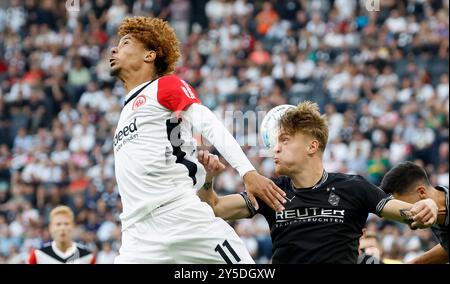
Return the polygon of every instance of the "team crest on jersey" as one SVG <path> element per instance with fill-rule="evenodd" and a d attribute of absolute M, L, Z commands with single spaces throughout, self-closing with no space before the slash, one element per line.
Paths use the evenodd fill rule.
<path fill-rule="evenodd" d="M 328 201 L 332 206 L 338 206 L 340 199 L 340 197 L 334 193 L 332 191 L 329 196 Z"/>
<path fill-rule="evenodd" d="M 133 111 L 140 107 L 141 106 L 145 105 L 146 101 L 146 99 L 145 95 L 141 95 L 139 96 L 134 100 L 132 108 Z"/>

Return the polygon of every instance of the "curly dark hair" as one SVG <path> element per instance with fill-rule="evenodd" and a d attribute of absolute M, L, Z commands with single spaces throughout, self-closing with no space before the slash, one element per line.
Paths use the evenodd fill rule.
<path fill-rule="evenodd" d="M 143 17 L 133 17 L 129 18 L 126 18 L 121 24 L 118 29 L 118 35 L 122 37 L 129 34 L 144 44 L 147 49 L 152 50 L 156 52 L 155 68 L 158 75 L 161 76 L 169 74 L 174 72 L 176 64 L 181 55 L 180 50 L 180 43 L 172 27 L 166 21 L 157 18 Z"/>

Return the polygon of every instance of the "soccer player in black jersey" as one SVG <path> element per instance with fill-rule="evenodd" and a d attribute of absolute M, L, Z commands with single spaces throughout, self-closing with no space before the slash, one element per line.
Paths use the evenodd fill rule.
<path fill-rule="evenodd" d="M 438 211 L 437 222 L 431 228 L 435 237 L 439 240 L 439 244 L 434 247 L 422 255 L 412 260 L 411 263 L 422 264 L 436 264 L 449 262 L 449 189 L 444 186 L 432 186 L 424 169 L 418 165 L 411 162 L 403 162 L 391 169 L 384 177 L 380 186 L 386 193 L 391 194 L 397 199 L 412 203 L 428 198 L 434 199 L 438 207 Z"/>
<path fill-rule="evenodd" d="M 437 205 L 430 199 L 422 200 L 413 205 L 393 198 L 360 176 L 325 172 L 322 159 L 328 137 L 328 127 L 325 118 L 320 115 L 317 104 L 309 102 L 303 102 L 295 109 L 289 111 L 281 118 L 278 142 L 274 150 L 275 171 L 279 177 L 272 180 L 287 194 L 283 212 L 276 212 L 261 201 L 257 211 L 245 193 L 218 197 L 212 188 L 212 177 L 218 174 L 224 167 L 217 158 L 206 151 L 199 153 L 199 161 L 204 164 L 209 176 L 205 184 L 198 194 L 201 199 L 211 205 L 217 217 L 228 219 L 235 219 L 251 217 L 258 213 L 265 217 L 270 227 L 273 246 L 272 263 L 356 263 L 358 256 L 358 243 L 369 212 L 388 219 L 409 223 L 415 227 L 429 227 L 435 223 L 437 214 Z"/>

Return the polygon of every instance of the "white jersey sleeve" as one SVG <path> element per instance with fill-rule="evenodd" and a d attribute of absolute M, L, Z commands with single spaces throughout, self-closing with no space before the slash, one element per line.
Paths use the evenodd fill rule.
<path fill-rule="evenodd" d="M 185 119 L 190 123 L 197 132 L 201 133 L 202 136 L 208 140 L 208 142 L 215 146 L 217 149 L 224 157 L 230 165 L 238 171 L 241 177 L 245 175 L 246 173 L 255 169 L 244 153 L 240 146 L 231 134 L 217 118 L 211 110 L 204 106 L 197 103 L 194 103 L 189 106 L 182 116 Z"/>

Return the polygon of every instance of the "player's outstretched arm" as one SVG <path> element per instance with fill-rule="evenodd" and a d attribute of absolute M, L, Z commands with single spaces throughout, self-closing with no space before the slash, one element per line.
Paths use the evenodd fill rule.
<path fill-rule="evenodd" d="M 263 176 L 258 173 L 245 155 L 241 148 L 234 138 L 212 112 L 206 107 L 200 104 L 194 103 L 187 108 L 183 115 L 184 118 L 192 124 L 193 128 L 197 131 L 220 152 L 229 164 L 238 171 L 243 180 L 249 197 L 254 205 L 257 209 L 258 205 L 254 196 L 258 197 L 271 207 L 274 211 L 281 211 L 284 209 L 283 204 L 285 201 L 284 197 L 285 193 L 271 180 Z"/>
<path fill-rule="evenodd" d="M 239 219 L 246 218 L 251 216 L 250 212 L 243 198 L 240 194 L 233 194 L 221 197 L 218 196 L 214 190 L 212 185 L 212 181 L 208 182 L 205 182 L 204 186 L 197 193 L 200 199 L 205 202 L 209 204 L 212 208 L 214 212 L 215 216 L 219 217 L 225 220 L 234 220 Z"/>
<path fill-rule="evenodd" d="M 388 201 L 384 207 L 381 212 L 381 217 L 388 219 L 402 222 L 410 225 L 411 229 L 424 228 L 430 227 L 436 222 L 438 209 L 436 203 L 431 199 L 427 199 L 421 200 L 413 204 L 408 203 L 395 199 L 391 199 L 393 200 Z"/>
<path fill-rule="evenodd" d="M 213 178 L 225 169 L 225 166 L 221 163 L 216 155 L 212 155 L 207 151 L 200 151 L 198 156 L 199 162 L 203 164 L 207 172 L 207 175 L 205 183 L 201 189 L 197 193 L 200 199 L 204 202 L 208 203 L 212 208 L 216 216 L 228 220 L 235 220 L 250 217 L 251 213 L 244 198 L 239 194 L 233 194 L 221 197 L 219 197 L 213 188 Z"/>
<path fill-rule="evenodd" d="M 408 263 L 413 264 L 444 264 L 449 262 L 449 256 L 441 244 L 438 244 L 428 251 L 426 252 L 422 255 L 414 259 L 410 262 Z"/>

